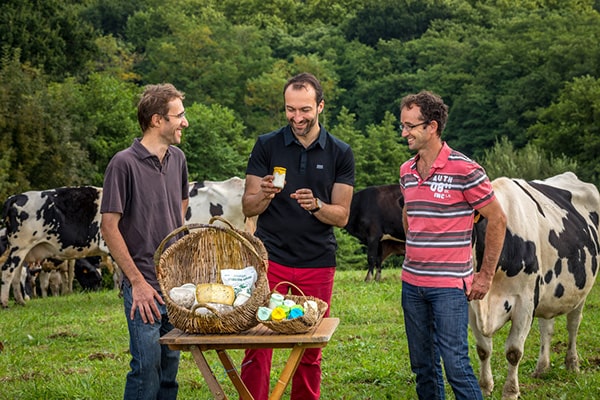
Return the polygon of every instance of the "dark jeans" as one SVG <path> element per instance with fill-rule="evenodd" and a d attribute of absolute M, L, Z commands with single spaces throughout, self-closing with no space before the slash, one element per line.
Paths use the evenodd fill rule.
<path fill-rule="evenodd" d="M 152 324 L 143 322 L 138 311 L 136 311 L 134 320 L 129 319 L 132 302 L 132 288 L 125 282 L 123 286 L 124 310 L 128 325 L 130 340 L 130 350 L 132 358 L 130 362 L 130 371 L 127 375 L 124 397 L 125 400 L 137 399 L 142 400 L 168 400 L 177 398 L 178 388 L 176 377 L 178 371 L 180 352 L 171 350 L 165 345 L 159 345 L 159 337 L 173 329 L 167 318 L 166 305 L 157 304 L 162 316 L 161 320 L 157 320 Z"/>
<path fill-rule="evenodd" d="M 445 399 L 444 386 L 440 358 L 442 358 L 447 379 L 457 399 L 473 400 L 482 399 L 482 393 L 471 365 L 468 350 L 468 301 L 464 291 L 456 288 L 438 288 L 418 287 L 402 282 L 402 303 L 412 371 L 416 374 L 416 391 L 421 400 Z"/>

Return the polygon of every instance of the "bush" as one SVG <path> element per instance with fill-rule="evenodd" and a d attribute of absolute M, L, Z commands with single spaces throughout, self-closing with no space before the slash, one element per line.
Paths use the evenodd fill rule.
<path fill-rule="evenodd" d="M 544 179 L 567 171 L 571 171 L 577 174 L 577 162 L 565 156 L 555 157 L 546 153 L 536 145 L 530 143 L 521 149 L 515 149 L 512 143 L 504 136 L 500 141 L 496 141 L 494 147 L 485 151 L 484 156 L 480 163 L 485 169 L 490 179 L 495 179 L 502 176 L 513 178 L 519 178 L 527 180 Z"/>

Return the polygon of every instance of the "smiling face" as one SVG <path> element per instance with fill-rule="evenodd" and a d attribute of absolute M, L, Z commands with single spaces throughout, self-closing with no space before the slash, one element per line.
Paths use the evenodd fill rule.
<path fill-rule="evenodd" d="M 161 136 L 166 144 L 178 144 L 181 142 L 182 132 L 183 129 L 189 126 L 187 119 L 185 116 L 182 100 L 177 98 L 169 102 L 169 110 L 167 115 L 162 116 L 163 120 L 161 132 Z"/>
<path fill-rule="evenodd" d="M 435 121 L 431 122 L 425 121 L 422 118 L 420 107 L 414 106 L 411 108 L 403 108 L 401 111 L 401 123 L 403 127 L 402 132 L 402 137 L 407 139 L 407 143 L 410 150 L 414 150 L 418 151 L 427 147 L 431 140 L 439 140 L 434 130 Z"/>
<path fill-rule="evenodd" d="M 317 104 L 316 99 L 316 92 L 312 86 L 308 85 L 296 89 L 292 85 L 287 88 L 284 95 L 285 101 L 285 105 L 286 117 L 295 136 L 299 138 L 304 138 L 312 136 L 317 136 L 319 131 L 318 120 L 318 114 L 322 111 L 324 104 L 324 100 Z"/>

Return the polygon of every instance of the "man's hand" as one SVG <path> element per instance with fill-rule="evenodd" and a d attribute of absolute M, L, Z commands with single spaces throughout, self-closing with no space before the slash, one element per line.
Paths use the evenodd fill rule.
<path fill-rule="evenodd" d="M 473 281 L 470 290 L 467 294 L 469 301 L 474 300 L 479 300 L 483 299 L 490 289 L 491 285 L 494 275 L 486 275 L 480 272 L 474 274 Z"/>
<path fill-rule="evenodd" d="M 130 319 L 133 320 L 136 309 L 138 309 L 143 322 L 146 323 L 154 323 L 156 316 L 156 320 L 160 320 L 161 316 L 160 312 L 156 304 L 155 300 L 159 302 L 160 305 L 165 304 L 162 298 L 156 290 L 150 285 L 145 280 L 131 287 L 133 300 L 130 315 Z"/>

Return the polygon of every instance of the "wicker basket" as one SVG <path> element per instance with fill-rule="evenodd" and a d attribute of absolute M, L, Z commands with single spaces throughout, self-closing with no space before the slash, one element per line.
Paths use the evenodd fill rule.
<path fill-rule="evenodd" d="M 268 306 L 270 295 L 276 291 L 280 284 L 285 284 L 295 287 L 302 295 L 285 294 L 283 298 L 292 300 L 297 304 L 302 304 L 307 301 L 311 300 L 317 303 L 317 309 L 306 309 L 304 315 L 300 317 L 292 319 L 287 319 L 279 321 L 259 321 L 270 329 L 279 333 L 288 334 L 292 334 L 305 333 L 318 325 L 323 318 L 328 308 L 328 304 L 321 299 L 311 296 L 304 295 L 303 291 L 291 282 L 283 281 L 278 283 L 268 295 L 266 301 L 261 304 L 263 306 Z M 258 314 L 256 318 L 258 321 Z"/>
<path fill-rule="evenodd" d="M 219 218 L 212 218 L 209 224 L 191 224 L 180 228 L 170 233 L 161 243 L 157 249 L 154 256 L 158 281 L 164 296 L 170 321 L 176 327 L 188 333 L 237 333 L 251 328 L 259 324 L 254 315 L 270 293 L 266 276 L 267 266 L 267 253 L 261 241 L 249 233 L 235 229 L 225 220 Z M 235 307 L 233 311 L 221 314 L 211 308 L 212 313 L 201 315 L 177 304 L 167 295 L 172 288 L 188 283 L 221 283 L 220 269 L 243 269 L 248 266 L 255 266 L 257 273 L 256 286 L 250 298 L 242 305 Z M 163 251 L 165 245 L 173 238 L 184 232 L 188 233 Z M 229 227 L 211 224 L 216 219 L 225 222 Z"/>

